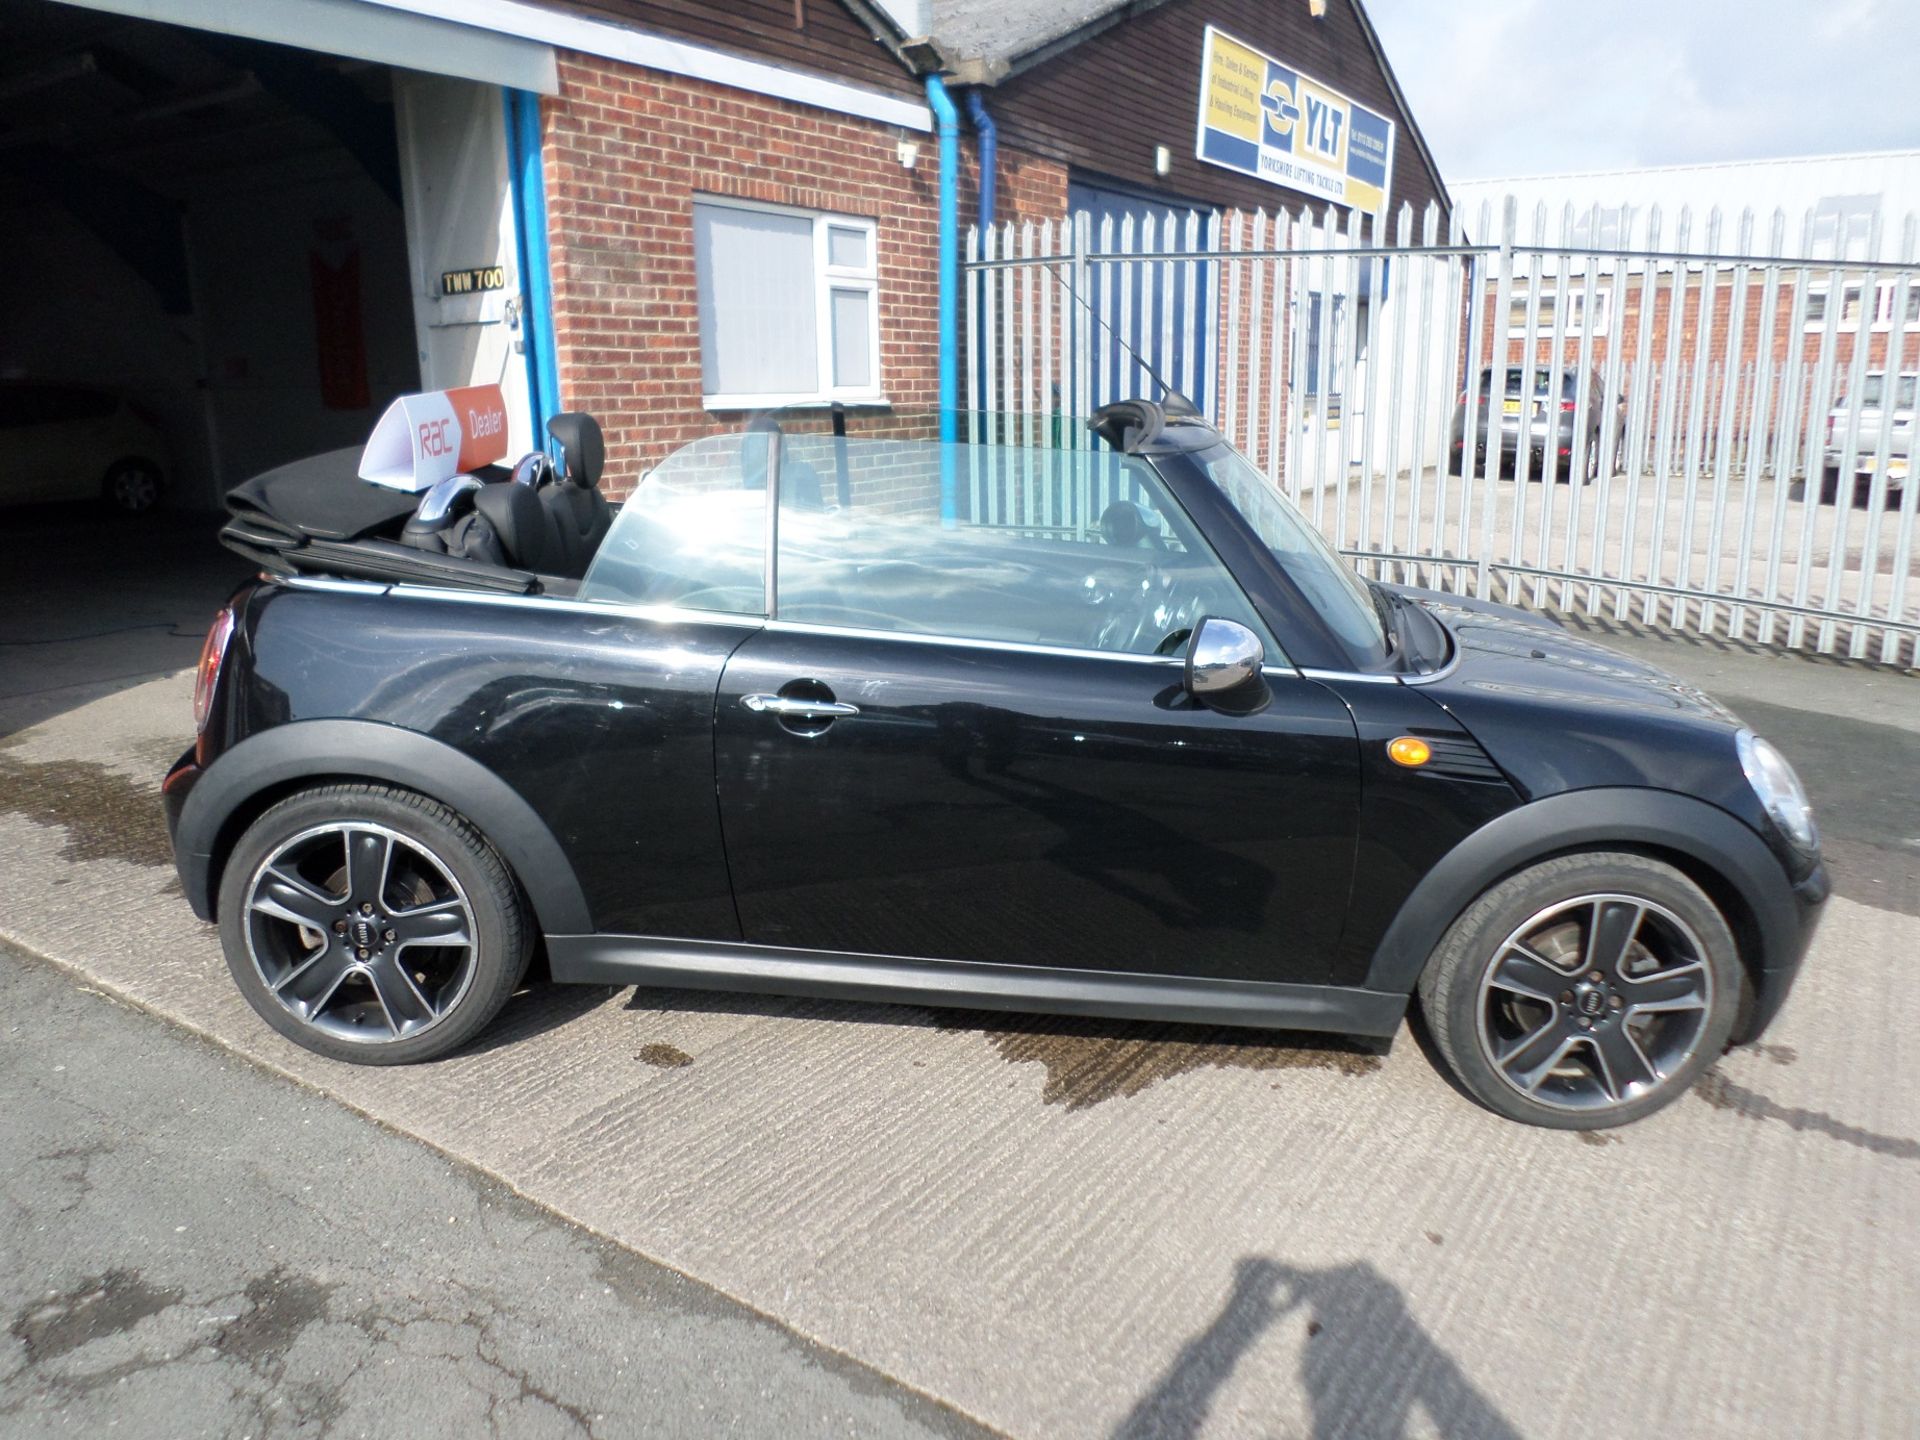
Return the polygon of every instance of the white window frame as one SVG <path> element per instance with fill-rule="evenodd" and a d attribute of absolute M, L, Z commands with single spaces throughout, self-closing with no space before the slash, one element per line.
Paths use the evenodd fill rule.
<path fill-rule="evenodd" d="M 882 407 L 889 403 L 881 381 L 879 266 L 877 222 L 873 218 L 816 210 L 696 191 L 692 204 L 809 219 L 813 224 L 816 348 L 816 373 L 821 383 L 816 390 L 759 394 L 705 392 L 703 371 L 703 408 L 715 411 L 741 411 L 800 404 L 840 402 Z M 831 383 L 834 372 L 832 294 L 836 290 L 859 290 L 868 294 L 868 340 L 872 382 L 864 386 L 837 386 Z M 829 262 L 829 229 L 857 229 L 865 235 L 867 262 L 865 267 L 832 266 Z"/>
<path fill-rule="evenodd" d="M 1861 327 L 1861 319 L 1867 312 L 1867 286 L 1872 282 L 1864 278 L 1843 280 L 1840 289 L 1842 300 L 1842 313 L 1835 322 L 1838 333 L 1856 333 Z M 1827 280 L 1808 281 L 1807 290 L 1809 305 L 1803 328 L 1807 332 L 1816 333 L 1826 328 L 1829 322 L 1825 314 L 1816 319 L 1812 313 L 1811 301 L 1816 294 L 1830 303 L 1832 286 Z M 1859 314 L 1849 320 L 1845 315 L 1845 295 L 1851 291 L 1860 294 Z M 1888 302 L 1882 291 L 1874 300 L 1875 313 Z M 1881 328 L 1876 320 L 1874 328 Z"/>
<path fill-rule="evenodd" d="M 1509 295 L 1508 338 L 1525 338 L 1530 335 L 1551 338 L 1553 327 L 1551 317 L 1539 320 L 1531 332 L 1523 321 L 1529 306 L 1530 283 L 1522 279 L 1515 281 Z M 1562 329 L 1562 337 L 1576 339 L 1582 336 L 1586 318 L 1586 283 L 1584 278 L 1570 277 L 1563 291 L 1572 302 Z M 1596 283 L 1593 290 L 1593 325 L 1590 332 L 1596 337 L 1604 337 L 1610 333 L 1613 285 L 1610 281 Z M 1542 301 L 1550 299 L 1557 305 L 1564 288 L 1556 282 L 1545 282 L 1538 291 Z M 1523 318 L 1517 325 L 1513 318 L 1515 311 Z"/>
<path fill-rule="evenodd" d="M 1893 329 L 1894 316 L 1893 311 L 1894 295 L 1899 286 L 1897 280 L 1888 279 L 1877 282 L 1876 299 L 1872 329 L 1878 333 Z M 1906 294 L 1906 307 L 1912 316 L 1904 327 L 1911 336 L 1920 325 L 1920 279 L 1909 283 Z"/>

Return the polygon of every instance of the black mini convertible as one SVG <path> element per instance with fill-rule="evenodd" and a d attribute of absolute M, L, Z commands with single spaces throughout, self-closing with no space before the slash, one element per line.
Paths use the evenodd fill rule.
<path fill-rule="evenodd" d="M 1468 597 L 1365 580 L 1217 430 L 1177 399 L 1123 402 L 1034 436 L 944 444 L 899 421 L 871 437 L 817 417 L 773 416 L 677 450 L 617 508 L 599 494 L 603 441 L 588 416 L 554 419 L 556 450 L 411 495 L 360 482 L 345 452 L 273 471 L 234 491 L 226 540 L 262 569 L 217 615 L 197 675 L 195 743 L 165 778 L 165 806 L 187 901 L 220 931 L 233 979 L 268 1024 L 321 1055 L 370 1064 L 429 1060 L 468 1042 L 497 1014 L 540 951 L 555 981 L 685 987 L 1339 1032 L 1386 1044 L 1416 996 L 1434 1047 L 1465 1091 L 1505 1117 L 1565 1129 L 1618 1125 L 1668 1103 L 1730 1044 L 1756 1039 L 1782 1005 L 1829 889 L 1805 795 L 1780 754 L 1703 693 L 1533 615 Z"/>

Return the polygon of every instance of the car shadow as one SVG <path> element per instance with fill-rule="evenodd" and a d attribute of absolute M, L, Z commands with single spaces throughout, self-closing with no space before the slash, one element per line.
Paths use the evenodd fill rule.
<path fill-rule="evenodd" d="M 621 987 L 603 985 L 555 984 L 530 972 L 528 980 L 517 990 L 500 1013 L 477 1037 L 454 1053 L 459 1057 L 472 1057 L 514 1045 L 561 1028 L 603 1006 L 615 997 Z"/>
<path fill-rule="evenodd" d="M 1239 1260 L 1231 1290 L 1215 1319 L 1185 1344 L 1166 1370 L 1113 1431 L 1113 1440 L 1180 1440 L 1201 1435 L 1218 1395 L 1278 1321 L 1295 1312 L 1304 1313 L 1306 1334 L 1298 1355 L 1299 1379 L 1307 1398 L 1315 1440 L 1359 1434 L 1386 1440 L 1408 1435 L 1416 1407 L 1425 1417 L 1418 1431 L 1460 1440 L 1519 1440 L 1519 1433 L 1412 1314 L 1399 1287 L 1364 1262 L 1328 1267 L 1295 1267 L 1262 1255 Z"/>
<path fill-rule="evenodd" d="M 1073 1110 L 1132 1097 L 1158 1083 L 1183 1074 L 1210 1069 L 1261 1072 L 1317 1070 L 1355 1079 L 1378 1071 L 1385 1043 L 1333 1035 L 1095 1017 L 1037 1014 L 640 987 L 627 1000 L 627 1010 L 784 1019 L 976 1034 L 1006 1063 L 1042 1067 L 1041 1103 Z"/>

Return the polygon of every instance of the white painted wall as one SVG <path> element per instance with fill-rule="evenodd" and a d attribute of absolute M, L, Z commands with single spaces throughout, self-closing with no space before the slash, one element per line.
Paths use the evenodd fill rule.
<path fill-rule="evenodd" d="M 535 448 L 520 320 L 523 307 L 507 161 L 504 96 L 495 86 L 411 72 L 395 72 L 395 93 L 409 257 L 409 276 L 416 351 L 423 388 L 439 389 L 476 384 L 501 384 L 507 401 L 509 457 Z M 500 265 L 508 277 L 504 291 L 442 296 L 442 272 Z"/>

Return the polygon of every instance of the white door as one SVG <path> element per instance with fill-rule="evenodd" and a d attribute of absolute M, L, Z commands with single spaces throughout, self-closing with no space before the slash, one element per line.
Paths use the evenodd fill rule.
<path fill-rule="evenodd" d="M 503 389 L 509 423 L 508 458 L 537 447 L 532 428 L 522 322 L 523 301 L 508 164 L 504 94 L 497 86 L 415 72 L 394 72 L 402 177 L 422 384 L 428 390 L 497 382 Z"/>

